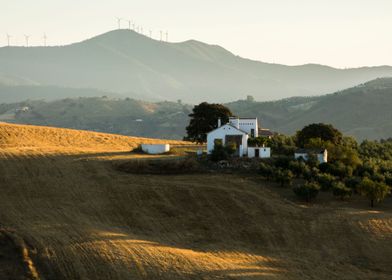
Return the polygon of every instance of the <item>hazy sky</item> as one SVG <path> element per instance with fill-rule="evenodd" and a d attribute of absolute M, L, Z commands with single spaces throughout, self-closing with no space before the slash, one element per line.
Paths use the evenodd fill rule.
<path fill-rule="evenodd" d="M 112 0 L 108 1 L 96 0 L 0 0 L 0 45 L 7 45 L 6 32 L 12 35 L 11 44 L 24 45 L 24 34 L 31 35 L 30 45 L 42 45 L 44 31 L 47 35 L 49 44 L 53 45 L 73 43 L 118 27 L 115 17 L 121 17 L 134 20 L 137 25 L 143 26 L 144 30 L 152 30 L 156 39 L 160 30 L 169 30 L 169 41 L 175 42 L 194 39 L 213 44 L 218 44 L 238 55 L 257 60 L 293 65 L 309 63 L 319 63 L 343 68 L 370 65 L 392 65 L 392 0 L 230 0 Z M 123 28 L 127 27 L 127 23 L 123 22 Z"/>

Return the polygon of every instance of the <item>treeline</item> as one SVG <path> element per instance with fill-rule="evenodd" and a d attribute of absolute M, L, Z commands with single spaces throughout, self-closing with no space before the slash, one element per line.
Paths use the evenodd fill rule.
<path fill-rule="evenodd" d="M 330 191 L 338 198 L 343 200 L 348 199 L 354 194 L 359 194 L 367 197 L 372 207 L 377 203 L 383 201 L 390 193 L 392 185 L 392 139 L 377 141 L 364 141 L 360 144 L 353 138 L 344 136 L 337 130 L 330 125 L 318 124 L 311 124 L 300 131 L 294 136 L 279 135 L 271 139 L 256 139 L 250 140 L 268 145 L 272 150 L 275 156 L 271 159 L 262 162 L 260 166 L 260 173 L 268 179 L 273 179 L 282 186 L 291 187 L 295 178 L 297 183 L 293 188 L 294 193 L 308 202 L 312 201 L 320 191 Z M 328 150 L 328 162 L 319 164 L 315 155 L 311 155 L 307 161 L 294 159 L 293 154 L 297 148 L 324 148 Z"/>

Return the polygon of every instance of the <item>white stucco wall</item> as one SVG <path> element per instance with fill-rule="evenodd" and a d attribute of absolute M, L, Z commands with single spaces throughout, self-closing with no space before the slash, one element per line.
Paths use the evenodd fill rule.
<path fill-rule="evenodd" d="M 268 147 L 248 147 L 248 157 L 250 158 L 254 158 L 256 154 L 255 150 L 258 149 L 259 151 L 259 158 L 270 158 L 271 156 L 271 149 Z"/>
<path fill-rule="evenodd" d="M 315 155 L 317 156 L 317 159 L 320 164 L 328 162 L 328 155 L 326 150 L 324 153 L 319 154 Z M 298 159 L 303 158 L 306 162 L 308 159 L 308 154 L 306 153 L 295 153 L 294 155 L 295 159 Z"/>
<path fill-rule="evenodd" d="M 142 144 L 141 146 L 143 151 L 146 153 L 151 154 L 160 154 L 171 151 L 170 150 L 170 145 L 168 144 Z"/>
<path fill-rule="evenodd" d="M 247 147 L 248 135 L 245 133 L 238 130 L 230 125 L 226 124 L 215 130 L 207 134 L 207 150 L 208 154 L 210 154 L 214 148 L 214 143 L 215 139 L 222 139 L 222 144 L 225 145 L 225 136 L 228 135 L 242 135 L 242 154 L 245 155 L 247 154 Z M 240 153 L 241 155 L 241 150 Z"/>
<path fill-rule="evenodd" d="M 247 133 L 249 134 L 247 135 L 251 135 L 251 130 L 254 129 L 254 137 L 258 137 L 258 122 L 257 118 L 229 118 L 229 123 Z"/>

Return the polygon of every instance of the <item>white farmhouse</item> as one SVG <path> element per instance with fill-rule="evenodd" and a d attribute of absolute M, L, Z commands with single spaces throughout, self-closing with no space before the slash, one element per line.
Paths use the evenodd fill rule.
<path fill-rule="evenodd" d="M 328 153 L 326 149 L 299 149 L 297 150 L 296 150 L 294 155 L 295 159 L 302 159 L 306 161 L 309 159 L 309 155 L 312 154 L 316 156 L 319 163 L 324 163 L 328 162 Z"/>
<path fill-rule="evenodd" d="M 224 146 L 230 144 L 234 144 L 236 148 L 236 155 L 241 156 L 245 155 L 247 152 L 248 138 L 249 138 L 248 134 L 244 131 L 236 127 L 229 123 L 222 126 L 220 126 L 220 119 L 217 126 L 219 127 L 207 134 L 207 151 L 209 155 L 214 149 L 215 145 L 222 145 Z"/>

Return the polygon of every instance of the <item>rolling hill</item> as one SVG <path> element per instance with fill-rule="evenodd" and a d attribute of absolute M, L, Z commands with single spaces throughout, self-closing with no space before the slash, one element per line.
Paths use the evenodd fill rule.
<path fill-rule="evenodd" d="M 147 137 L 174 139 L 182 139 L 186 132 L 185 128 L 189 121 L 188 115 L 193 106 L 176 102 L 147 102 L 130 99 L 116 99 L 107 97 L 91 98 L 77 98 L 58 100 L 49 102 L 41 101 L 27 101 L 19 103 L 0 104 L 0 121 L 18 123 L 64 127 Z M 392 107 L 392 77 L 374 80 L 336 93 L 323 96 L 311 97 L 299 97 L 270 102 L 256 102 L 241 100 L 225 104 L 238 116 L 254 116 L 258 117 L 263 127 L 285 134 L 293 134 L 307 124 L 318 122 L 331 123 L 346 134 L 354 136 L 359 140 L 368 139 L 379 139 L 392 137 L 392 116 L 390 108 Z M 25 112 L 14 111 L 27 106 L 29 110 Z"/>
<path fill-rule="evenodd" d="M 348 135 L 355 136 L 358 140 L 369 139 L 384 139 L 392 137 L 392 78 L 383 78 L 374 80 L 336 93 L 317 97 L 308 97 L 287 99 L 274 102 L 254 102 L 240 101 L 228 104 L 232 111 L 239 115 L 252 116 L 257 116 L 262 122 L 263 126 L 282 133 L 291 134 L 308 124 L 320 122 L 330 123 Z"/>
<path fill-rule="evenodd" d="M 0 64 L 2 68 L 0 72 L 0 97 L 8 96 L 6 100 L 22 101 L 18 95 L 7 93 L 9 86 L 49 86 L 65 88 L 91 88 L 135 98 L 143 97 L 144 100 L 168 100 L 175 101 L 179 99 L 189 103 L 195 103 L 203 101 L 228 102 L 250 94 L 258 100 L 274 100 L 287 97 L 325 94 L 353 86 L 379 77 L 392 76 L 392 67 L 387 66 L 350 69 L 336 69 L 325 66 L 311 64 L 299 66 L 289 66 L 259 62 L 239 57 L 220 47 L 193 40 L 177 43 L 160 42 L 129 30 L 115 30 L 81 42 L 65 46 L 51 47 L 0 47 Z M 59 92 L 53 90 L 53 99 L 66 98 L 81 93 Z M 25 98 L 28 93 L 19 93 Z"/>
<path fill-rule="evenodd" d="M 9 229 L 26 244 L 26 253 L 32 260 L 31 266 L 41 279 L 298 279 L 390 279 L 392 272 L 389 260 L 392 256 L 392 212 L 387 203 L 376 211 L 339 204 L 303 205 L 281 196 L 258 177 L 224 174 L 166 175 L 135 175 L 119 172 L 113 168 L 119 153 L 132 160 L 129 149 L 137 140 L 126 137 L 60 129 L 0 124 L 0 227 Z M 2 246 L 0 263 L 8 266 L 0 269 L 0 276 L 5 276 L 12 262 L 19 262 L 5 253 L 8 247 Z M 20 268 L 21 263 L 11 266 Z"/>

